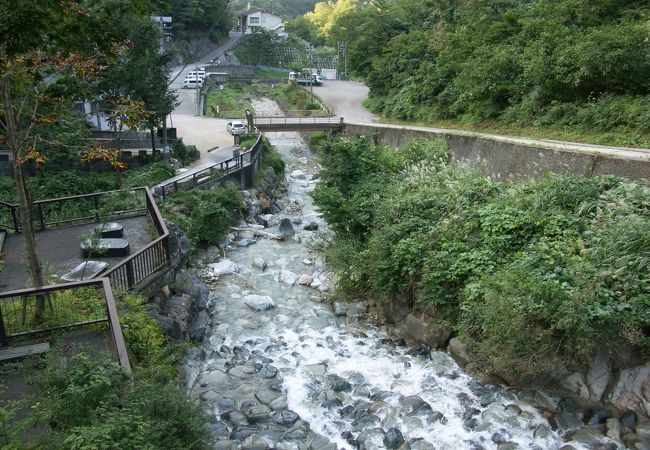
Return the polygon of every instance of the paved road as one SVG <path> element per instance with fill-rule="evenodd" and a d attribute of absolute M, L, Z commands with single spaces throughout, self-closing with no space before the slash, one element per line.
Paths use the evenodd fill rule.
<path fill-rule="evenodd" d="M 173 81 L 170 88 L 176 92 L 179 103 L 171 115 L 169 126 L 176 127 L 178 136 L 183 138 L 184 144 L 195 145 L 201 153 L 202 157 L 207 156 L 207 151 L 219 147 L 228 147 L 233 145 L 234 139 L 226 130 L 227 120 L 197 116 L 197 89 L 183 89 L 183 82 L 186 73 L 198 66 L 205 65 L 213 59 L 221 57 L 232 49 L 240 38 L 241 34 L 233 34 L 228 41 L 195 63 L 189 64 L 185 67 L 177 67 L 172 70 L 171 77 Z M 202 164 L 202 159 L 194 163 L 198 165 Z M 209 159 L 214 160 L 214 153 Z"/>
<path fill-rule="evenodd" d="M 345 118 L 345 121 L 364 122 L 375 122 L 379 119 L 363 106 L 363 102 L 368 98 L 368 87 L 360 83 L 352 81 L 332 80 L 326 80 L 322 86 L 318 87 L 314 87 L 314 94 L 321 98 L 330 108 L 333 112 L 335 116 L 341 116 Z"/>

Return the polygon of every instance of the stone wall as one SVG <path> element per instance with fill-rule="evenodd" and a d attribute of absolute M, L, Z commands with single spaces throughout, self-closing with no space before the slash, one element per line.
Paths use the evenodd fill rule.
<path fill-rule="evenodd" d="M 629 178 L 650 180 L 650 149 L 628 149 L 576 144 L 570 144 L 548 141 L 514 138 L 461 131 L 377 124 L 365 124 L 345 123 L 345 135 L 363 135 L 372 136 L 379 143 L 397 148 L 417 138 L 433 139 L 440 138 L 446 139 L 453 155 L 453 160 L 461 164 L 478 165 L 487 175 L 496 179 L 507 180 L 525 177 L 536 177 L 546 172 L 567 173 L 583 176 L 616 175 Z"/>

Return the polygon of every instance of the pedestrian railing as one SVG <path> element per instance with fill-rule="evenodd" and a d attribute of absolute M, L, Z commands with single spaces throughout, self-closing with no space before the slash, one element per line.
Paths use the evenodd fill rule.
<path fill-rule="evenodd" d="M 107 278 L 93 280 L 42 287 L 42 288 L 0 292 L 0 346 L 6 347 L 15 341 L 50 337 L 62 331 L 95 327 L 105 324 L 109 327 L 113 350 L 118 361 L 127 371 L 131 369 L 110 283 Z"/>

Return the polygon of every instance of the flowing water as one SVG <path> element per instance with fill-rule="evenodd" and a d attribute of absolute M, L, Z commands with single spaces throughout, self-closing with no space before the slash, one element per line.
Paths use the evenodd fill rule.
<path fill-rule="evenodd" d="M 287 163 L 287 194 L 278 202 L 282 210 L 264 218 L 269 222 L 265 232 L 277 234 L 279 219 L 288 218 L 294 222 L 295 236 L 281 241 L 255 235 L 260 227 L 239 233 L 226 252 L 225 264 L 223 255 L 203 255 L 203 264 L 220 263 L 204 270 L 212 292 L 212 333 L 192 364 L 194 375 L 190 381 L 190 392 L 205 402 L 214 416 L 211 428 L 220 448 L 353 449 L 407 448 L 414 449 L 557 449 L 563 445 L 562 439 L 548 427 L 548 422 L 535 407 L 530 393 L 512 393 L 496 386 L 484 385 L 467 376 L 445 352 L 413 355 L 403 341 L 390 338 L 383 328 L 336 316 L 325 299 L 329 294 L 328 275 L 319 252 L 323 239 L 328 233 L 327 225 L 318 215 L 308 194 L 314 188 L 317 164 L 297 133 L 268 133 L 269 138 Z M 302 227 L 314 221 L 319 229 L 308 231 Z M 263 106 L 274 112 L 274 104 L 256 104 L 257 111 Z M 214 269 L 223 273 L 215 278 Z"/>

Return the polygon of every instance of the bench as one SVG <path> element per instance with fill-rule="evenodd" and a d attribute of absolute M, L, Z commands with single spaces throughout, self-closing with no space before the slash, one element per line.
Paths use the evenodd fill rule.
<path fill-rule="evenodd" d="M 21 358 L 32 355 L 40 354 L 48 352 L 50 348 L 50 342 L 43 342 L 45 343 L 40 343 L 20 346 L 3 348 L 0 349 L 0 362 L 8 361 Z"/>

